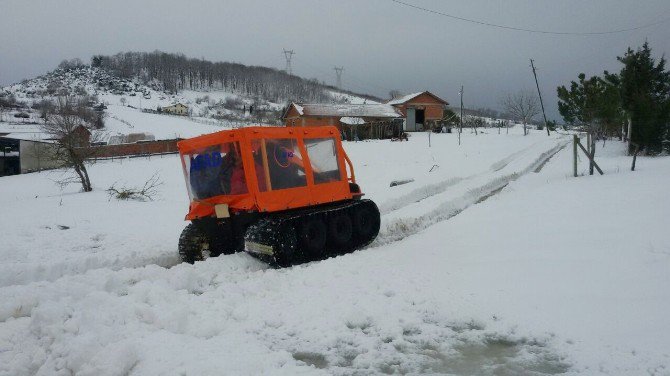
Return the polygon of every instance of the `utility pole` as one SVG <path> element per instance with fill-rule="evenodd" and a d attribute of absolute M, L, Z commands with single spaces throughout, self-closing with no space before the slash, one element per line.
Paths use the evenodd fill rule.
<path fill-rule="evenodd" d="M 530 61 L 535 80 L 537 88 L 541 106 L 542 111 L 544 120 L 544 124 L 547 131 L 548 137 L 550 134 L 550 132 L 548 127 L 547 120 L 544 107 L 542 98 L 538 82 L 536 72 L 536 70 L 534 66 L 534 60 L 530 58 Z"/>
<path fill-rule="evenodd" d="M 458 140 L 459 146 L 461 143 L 461 137 L 463 121 L 463 93 L 464 89 L 462 84 L 459 94 L 460 98 L 460 118 L 458 136 Z"/>
<path fill-rule="evenodd" d="M 289 50 L 283 49 L 283 51 L 286 61 L 286 68 L 285 70 L 287 74 L 292 75 L 292 69 L 291 62 L 292 56 L 296 53 L 292 50 Z"/>
<path fill-rule="evenodd" d="M 344 68 L 342 67 L 334 67 L 333 69 L 335 70 L 336 74 L 337 82 L 336 86 L 341 89 L 342 87 L 342 83 L 341 79 L 342 77 L 342 73 L 344 70 Z"/>

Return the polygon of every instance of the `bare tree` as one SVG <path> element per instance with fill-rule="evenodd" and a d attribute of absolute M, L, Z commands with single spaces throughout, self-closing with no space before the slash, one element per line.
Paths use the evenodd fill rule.
<path fill-rule="evenodd" d="M 535 116 L 539 114 L 540 110 L 539 104 L 536 96 L 532 92 L 523 90 L 513 94 L 508 94 L 502 98 L 501 103 L 507 113 L 513 116 L 515 120 L 523 122 L 524 135 L 527 135 L 527 125 Z"/>
<path fill-rule="evenodd" d="M 96 115 L 73 97 L 59 97 L 55 110 L 49 117 L 47 122 L 41 126 L 42 130 L 56 140 L 56 149 L 53 157 L 65 167 L 73 169 L 77 176 L 73 180 L 81 183 L 84 192 L 93 191 L 86 165 L 92 162 L 93 150 L 89 145 L 99 136 L 92 132 Z M 59 183 L 69 184 L 70 178 Z"/>
<path fill-rule="evenodd" d="M 477 116 L 467 115 L 465 115 L 463 121 L 463 126 L 465 127 L 469 127 L 476 135 L 478 134 L 477 127 L 483 127 L 485 123 L 483 119 Z"/>
<path fill-rule="evenodd" d="M 34 102 L 32 107 L 39 112 L 40 118 L 46 123 L 48 119 L 49 114 L 55 110 L 55 105 L 50 99 L 44 99 L 39 101 Z"/>
<path fill-rule="evenodd" d="M 173 54 L 156 51 L 149 53 L 138 53 L 128 52 L 110 56 L 95 55 L 91 61 L 92 65 L 114 71 L 126 79 L 140 77 L 156 89 L 171 92 L 186 89 L 222 89 L 244 95 L 258 95 L 277 103 L 289 100 L 319 102 L 329 101 L 333 98 L 317 80 L 307 80 L 272 68 L 256 67 L 248 67 L 237 63 L 217 62 L 216 63 L 200 59 L 191 59 L 181 54 Z"/>
<path fill-rule="evenodd" d="M 401 91 L 393 89 L 395 90 L 390 90 L 389 93 L 390 98 L 393 99 L 401 98 L 403 95 Z"/>
<path fill-rule="evenodd" d="M 80 67 L 84 65 L 81 59 L 77 58 L 74 58 L 70 60 L 64 60 L 59 64 L 58 68 L 66 70 Z"/>
<path fill-rule="evenodd" d="M 16 100 L 13 94 L 8 94 L 8 95 L 3 92 L 0 92 L 0 121 L 2 121 L 4 116 L 2 115 L 5 113 L 9 112 L 11 109 L 16 107 Z"/>

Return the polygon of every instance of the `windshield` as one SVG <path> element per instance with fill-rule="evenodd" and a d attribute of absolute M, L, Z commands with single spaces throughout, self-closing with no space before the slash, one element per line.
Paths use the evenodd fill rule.
<path fill-rule="evenodd" d="M 184 173 L 191 200 L 204 199 L 221 195 L 236 195 L 243 194 L 248 192 L 242 161 L 240 157 L 238 142 L 229 142 L 198 149 L 182 156 L 184 164 Z"/>

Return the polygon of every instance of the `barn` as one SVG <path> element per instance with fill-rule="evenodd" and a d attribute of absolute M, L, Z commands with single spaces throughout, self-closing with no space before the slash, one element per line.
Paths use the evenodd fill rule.
<path fill-rule="evenodd" d="M 336 126 L 346 139 L 365 138 L 379 138 L 392 137 L 400 131 L 403 125 L 396 120 L 402 120 L 402 115 L 398 109 L 387 104 L 315 104 L 291 103 L 283 115 L 283 119 L 287 127 L 304 126 L 325 126 L 329 125 Z"/>
<path fill-rule="evenodd" d="M 60 167 L 61 163 L 54 157 L 57 147 L 54 141 L 38 139 L 36 134 L 31 136 L 19 133 L 13 134 L 0 134 L 0 176 L 12 175 Z"/>
<path fill-rule="evenodd" d="M 286 126 L 319 126 L 332 125 L 338 127 L 345 139 L 360 138 L 381 138 L 396 137 L 403 131 L 409 132 L 420 131 L 439 125 L 439 121 L 443 119 L 448 102 L 427 91 L 423 91 L 392 99 L 382 104 L 315 104 L 291 103 L 283 115 L 283 119 Z"/>
<path fill-rule="evenodd" d="M 398 110 L 405 119 L 405 131 L 423 131 L 427 124 L 441 120 L 444 116 L 444 111 L 448 102 L 427 91 L 407 95 L 387 101 L 386 104 L 391 106 Z"/>

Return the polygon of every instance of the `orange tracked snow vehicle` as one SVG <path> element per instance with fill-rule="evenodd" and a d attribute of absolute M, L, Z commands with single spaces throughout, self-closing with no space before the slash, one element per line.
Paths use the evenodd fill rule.
<path fill-rule="evenodd" d="M 318 259 L 359 249 L 373 241 L 379 232 L 380 214 L 374 202 L 361 198 L 363 194 L 356 182 L 352 164 L 342 147 L 340 135 L 335 126 L 290 128 L 278 127 L 250 127 L 218 132 L 181 141 L 178 145 L 191 206 L 185 220 L 191 221 L 183 231 L 179 240 L 179 252 L 183 261 L 192 263 L 210 256 L 246 251 L 266 261 L 282 266 Z"/>

